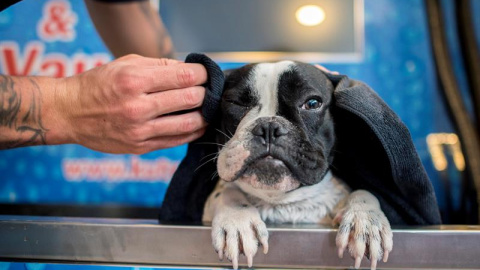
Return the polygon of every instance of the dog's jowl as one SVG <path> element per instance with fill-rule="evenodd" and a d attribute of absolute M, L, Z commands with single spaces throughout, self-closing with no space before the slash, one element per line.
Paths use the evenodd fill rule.
<path fill-rule="evenodd" d="M 365 190 L 350 191 L 349 186 L 330 172 L 335 144 L 334 124 L 330 109 L 334 87 L 325 74 L 314 66 L 297 62 L 284 61 L 275 63 L 251 64 L 228 73 L 221 105 L 222 116 L 218 139 L 221 146 L 217 161 L 217 168 L 220 181 L 206 202 L 203 220 L 212 223 L 212 235 L 213 245 L 220 258 L 225 257 L 232 261 L 234 269 L 238 267 L 239 256 L 244 253 L 250 267 L 260 244 L 265 254 L 268 250 L 268 233 L 265 223 L 310 223 L 339 225 L 336 241 L 340 257 L 346 249 L 355 259 L 355 267 L 359 267 L 364 254 L 368 254 L 373 270 L 380 259 L 387 260 L 393 244 L 390 226 L 376 198 Z"/>

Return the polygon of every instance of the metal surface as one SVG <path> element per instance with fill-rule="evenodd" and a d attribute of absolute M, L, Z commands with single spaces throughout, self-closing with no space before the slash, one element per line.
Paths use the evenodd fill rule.
<path fill-rule="evenodd" d="M 168 266 L 223 267 L 230 267 L 229 261 L 220 262 L 211 245 L 210 228 L 205 226 L 182 226 L 158 225 L 155 220 L 91 219 L 71 218 L 48 218 L 0 216 L 0 261 L 28 261 L 43 262 L 145 265 Z M 387 263 L 379 263 L 379 268 L 428 269 L 480 269 L 480 226 L 436 226 L 422 228 L 394 229 L 394 249 Z M 342 260 L 337 257 L 335 243 L 336 230 L 319 226 L 283 226 L 269 229 L 270 235 L 270 251 L 266 256 L 260 252 L 254 257 L 254 267 L 259 268 L 344 268 L 353 266 L 353 260 L 347 256 Z M 368 262 L 364 260 L 361 267 L 368 267 Z M 241 263 L 245 266 L 246 260 L 242 256 Z"/>

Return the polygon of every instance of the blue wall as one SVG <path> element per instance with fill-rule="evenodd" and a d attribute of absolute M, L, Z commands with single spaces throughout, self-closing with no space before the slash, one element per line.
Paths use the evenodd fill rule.
<path fill-rule="evenodd" d="M 440 199 L 439 203 L 444 207 L 443 190 L 438 173 L 433 167 L 426 143 L 426 136 L 431 133 L 453 131 L 439 96 L 427 26 L 425 7 L 422 0 L 365 0 L 365 57 L 362 62 L 342 64 L 322 63 L 326 67 L 367 83 L 391 106 L 410 129 L 415 145 Z M 110 203 L 145 206 L 160 206 L 170 174 L 159 174 L 148 177 L 125 175 L 112 178 L 101 173 L 92 175 L 85 172 L 79 175 L 78 170 L 105 170 L 110 161 L 117 162 L 130 171 L 135 162 L 174 167 L 185 153 L 185 146 L 154 152 L 138 157 L 130 155 L 111 155 L 95 152 L 77 145 L 43 146 L 0 151 L 0 202 L 19 203 L 51 203 L 96 204 Z M 19 55 L 16 60 L 19 66 L 25 64 L 21 57 L 35 49 L 41 52 L 38 65 L 55 59 L 53 53 L 60 53 L 66 67 L 65 75 L 75 74 L 75 65 L 80 59 L 92 68 L 96 62 L 107 61 L 112 58 L 98 37 L 85 9 L 83 1 L 69 1 L 72 11 L 76 14 L 77 22 L 73 27 L 76 35 L 72 41 L 50 40 L 37 31 L 37 26 L 41 24 L 44 6 L 48 1 L 26 0 L 0 13 L 0 62 L 6 62 L 4 50 L 17 50 Z M 37 68 L 28 74 L 52 75 L 53 70 Z M 221 63 L 222 68 L 233 68 L 241 64 Z M 0 66 L 0 73 L 7 73 L 4 66 Z M 456 70 L 461 73 L 460 64 L 456 62 Z M 75 166 L 66 171 L 65 164 Z M 101 168 L 92 166 L 92 164 L 104 164 Z M 476 24 L 480 29 L 480 22 L 477 15 Z M 451 1 L 444 0 L 444 4 L 451 5 Z M 453 53 L 459 53 L 455 47 Z M 454 38 L 451 31 L 449 37 Z"/>

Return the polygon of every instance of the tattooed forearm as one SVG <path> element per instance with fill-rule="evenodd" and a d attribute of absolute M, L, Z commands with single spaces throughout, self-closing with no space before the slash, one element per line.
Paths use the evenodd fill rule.
<path fill-rule="evenodd" d="M 17 92 L 13 91 L 14 87 L 14 83 L 12 78 L 2 75 L 0 75 L 0 126 L 6 126 L 11 128 L 15 120 L 17 115 L 20 108 L 21 100 L 21 96 L 19 96 Z"/>
<path fill-rule="evenodd" d="M 174 58 L 174 52 L 172 43 L 168 32 L 163 25 L 158 15 L 153 9 L 149 1 L 143 1 L 138 3 L 143 14 L 146 18 L 150 25 L 156 36 L 156 40 L 158 48 L 158 56 L 168 58 Z"/>
<path fill-rule="evenodd" d="M 48 130 L 42 125 L 42 103 L 40 87 L 33 79 L 21 78 L 22 82 L 21 88 L 17 83 L 18 78 L 0 75 L 0 149 L 12 148 L 33 145 L 46 144 L 46 134 Z"/>

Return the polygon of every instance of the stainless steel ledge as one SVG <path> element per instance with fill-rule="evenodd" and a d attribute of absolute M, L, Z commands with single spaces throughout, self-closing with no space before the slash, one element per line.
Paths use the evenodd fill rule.
<path fill-rule="evenodd" d="M 0 261 L 21 261 L 98 264 L 202 267 L 231 267 L 228 261 L 220 262 L 212 248 L 210 237 L 210 228 L 203 226 L 182 226 L 160 225 L 154 220 L 85 219 L 75 218 L 53 218 L 0 216 Z M 480 269 L 480 226 L 436 226 L 417 228 L 399 228 L 394 230 L 394 249 L 387 263 L 379 263 L 379 268 L 416 269 Z M 347 256 L 340 260 L 336 255 L 335 240 L 336 230 L 319 226 L 285 226 L 270 228 L 270 251 L 266 256 L 259 252 L 254 258 L 254 267 L 259 268 L 343 268 L 353 267 L 353 260 Z M 368 263 L 364 260 L 361 267 L 368 267 Z M 240 263 L 245 266 L 246 261 L 243 256 Z"/>

